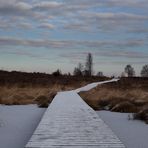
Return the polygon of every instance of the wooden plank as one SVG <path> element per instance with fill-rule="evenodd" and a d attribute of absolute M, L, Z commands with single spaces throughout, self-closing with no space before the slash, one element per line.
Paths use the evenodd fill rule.
<path fill-rule="evenodd" d="M 112 131 L 95 112 L 95 111 L 86 104 L 80 97 L 77 93 L 73 91 L 68 91 L 70 92 L 62 92 L 57 94 L 50 106 L 49 106 L 42 119 L 36 130 L 28 143 L 27 142 L 26 148 L 67 148 L 65 147 L 72 148 L 91 148 L 89 147 L 96 148 L 126 148 L 123 144 L 119 139 Z"/>

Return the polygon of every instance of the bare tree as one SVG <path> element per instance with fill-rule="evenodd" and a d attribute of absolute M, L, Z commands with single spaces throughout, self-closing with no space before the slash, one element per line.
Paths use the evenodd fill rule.
<path fill-rule="evenodd" d="M 104 76 L 103 71 L 102 73 L 101 71 L 97 73 L 97 76 L 102 77 Z"/>
<path fill-rule="evenodd" d="M 79 75 L 79 72 L 77 67 L 75 67 L 73 73 L 74 77 L 75 76 Z"/>
<path fill-rule="evenodd" d="M 73 74 L 73 75 L 78 76 L 79 76 L 83 75 L 83 71 L 82 73 L 83 69 L 83 65 L 80 63 L 79 62 L 78 67 L 75 67 Z"/>
<path fill-rule="evenodd" d="M 85 67 L 86 65 L 85 70 L 86 71 L 85 75 L 90 76 L 92 76 L 93 72 L 93 58 L 91 53 L 88 53 L 86 61 L 86 63 Z"/>
<path fill-rule="evenodd" d="M 141 71 L 141 76 L 144 77 L 148 77 L 148 65 L 144 65 Z"/>
<path fill-rule="evenodd" d="M 78 69 L 82 72 L 83 70 L 83 66 L 80 62 L 78 65 Z"/>
<path fill-rule="evenodd" d="M 121 77 L 126 77 L 126 73 L 124 72 L 122 72 L 121 75 Z"/>
<path fill-rule="evenodd" d="M 131 77 L 135 76 L 135 72 L 133 67 L 131 65 L 127 65 L 125 68 L 125 73 L 129 76 L 127 77 Z"/>
<path fill-rule="evenodd" d="M 61 70 L 59 69 L 56 70 L 56 71 L 51 74 L 54 76 L 61 76 L 62 74 Z"/>

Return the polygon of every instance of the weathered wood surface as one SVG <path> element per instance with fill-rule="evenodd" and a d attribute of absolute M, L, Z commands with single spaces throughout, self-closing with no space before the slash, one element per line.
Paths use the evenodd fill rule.
<path fill-rule="evenodd" d="M 125 147 L 115 134 L 112 131 L 95 112 L 95 111 L 86 104 L 75 91 L 71 91 L 67 92 L 62 92 L 57 94 L 50 106 L 49 106 L 42 119 L 36 130 L 30 140 L 26 146 L 26 148 L 125 148 Z"/>

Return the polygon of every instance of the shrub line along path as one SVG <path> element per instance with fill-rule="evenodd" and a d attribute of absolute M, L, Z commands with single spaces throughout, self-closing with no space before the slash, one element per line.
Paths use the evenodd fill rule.
<path fill-rule="evenodd" d="M 113 79 L 113 80 L 101 82 L 93 83 L 81 88 L 71 91 L 64 92 L 60 92 L 56 95 L 54 99 L 50 105 L 47 109 L 42 119 L 34 133 L 29 141 L 26 146 L 26 148 L 92 148 L 125 148 L 124 144 L 121 141 L 104 122 L 96 113 L 93 109 L 88 106 L 77 93 L 81 91 L 86 91 L 91 89 L 95 87 L 100 84 L 112 82 L 117 81 L 117 79 Z"/>

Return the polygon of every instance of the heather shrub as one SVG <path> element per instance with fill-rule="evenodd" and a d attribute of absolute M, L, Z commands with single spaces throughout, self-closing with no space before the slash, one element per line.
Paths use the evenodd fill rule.
<path fill-rule="evenodd" d="M 134 113 L 133 115 L 133 119 L 141 120 L 146 121 L 144 122 L 148 124 L 148 106 L 147 106 L 143 108 L 137 113 Z"/>
<path fill-rule="evenodd" d="M 35 102 L 37 102 L 38 107 L 45 108 L 47 108 L 52 101 L 56 94 L 57 93 L 53 93 L 53 92 L 49 94 L 49 96 L 42 95 L 38 96 L 35 100 Z"/>
<path fill-rule="evenodd" d="M 111 110 L 111 111 L 118 112 L 130 113 L 137 112 L 137 107 L 133 104 L 127 101 L 123 102 L 120 103 L 115 105 Z"/>

